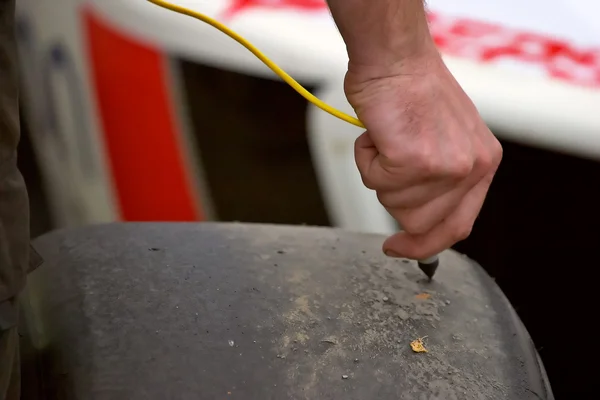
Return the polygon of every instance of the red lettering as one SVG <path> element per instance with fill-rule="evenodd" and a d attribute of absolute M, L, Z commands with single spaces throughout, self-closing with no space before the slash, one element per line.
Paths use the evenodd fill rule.
<path fill-rule="evenodd" d="M 258 8 L 266 8 L 275 9 L 292 8 L 309 11 L 321 11 L 327 8 L 327 6 L 324 0 L 233 0 L 225 13 L 226 17 L 231 17 L 240 12 L 247 9 Z"/>
<path fill-rule="evenodd" d="M 428 17 L 431 32 L 435 42 L 439 49 L 446 54 L 475 60 L 483 62 L 497 62 L 503 59 L 511 59 L 538 66 L 548 75 L 558 79 L 570 81 L 581 85 L 600 87 L 600 48 L 584 49 L 578 49 L 568 42 L 532 33 L 513 30 L 499 26 L 478 21 L 448 17 L 430 13 Z"/>
<path fill-rule="evenodd" d="M 428 20 L 432 37 L 440 50 L 449 55 L 466 58 L 482 62 L 497 62 L 503 59 L 511 59 L 538 66 L 549 76 L 581 84 L 600 87 L 600 48 L 578 49 L 564 41 L 532 33 L 514 30 L 490 23 L 441 15 L 433 12 L 428 12 Z M 224 16 L 231 17 L 242 11 L 255 8 L 276 9 L 293 9 L 314 12 L 319 12 L 328 8 L 324 0 L 232 0 Z"/>
<path fill-rule="evenodd" d="M 484 22 L 462 19 L 457 19 L 450 27 L 448 33 L 459 37 L 476 38 L 480 38 L 501 32 L 503 30 L 502 27 Z"/>

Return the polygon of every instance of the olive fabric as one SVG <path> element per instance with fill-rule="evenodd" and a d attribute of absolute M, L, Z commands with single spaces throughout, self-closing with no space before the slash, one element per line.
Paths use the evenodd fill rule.
<path fill-rule="evenodd" d="M 17 147 L 19 139 L 19 125 L 17 57 L 14 30 L 15 0 L 0 0 L 0 399 L 19 399 L 19 336 L 17 331 L 18 313 L 16 297 L 24 285 L 29 266 L 29 205 L 25 183 L 17 167 Z"/>

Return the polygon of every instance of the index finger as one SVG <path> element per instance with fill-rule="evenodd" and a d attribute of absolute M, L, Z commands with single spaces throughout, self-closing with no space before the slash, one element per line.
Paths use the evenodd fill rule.
<path fill-rule="evenodd" d="M 372 139 L 367 131 L 357 138 L 355 142 L 355 161 L 360 172 L 364 184 L 368 188 L 379 191 L 403 190 L 412 186 L 423 183 L 423 177 L 409 166 L 401 166 L 391 169 L 383 167 L 381 161 L 381 155 Z M 435 180 L 428 179 L 427 183 L 433 183 Z"/>
<path fill-rule="evenodd" d="M 389 238 L 384 242 L 383 249 L 386 254 L 395 257 L 406 257 L 412 259 L 425 259 L 441 252 L 449 248 L 459 241 L 466 239 L 480 211 L 493 178 L 493 174 L 489 174 L 480 181 L 464 198 L 453 214 L 443 221 L 429 232 L 421 235 L 411 235 L 405 232 L 401 232 L 394 235 Z"/>

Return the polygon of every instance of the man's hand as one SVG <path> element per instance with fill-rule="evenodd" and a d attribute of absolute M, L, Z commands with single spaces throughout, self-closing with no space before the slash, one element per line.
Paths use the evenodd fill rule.
<path fill-rule="evenodd" d="M 345 84 L 346 96 L 368 130 L 355 143 L 355 158 L 365 185 L 376 191 L 380 202 L 405 230 L 387 239 L 383 250 L 391 256 L 425 259 L 452 246 L 469 235 L 502 157 L 502 147 L 483 122 L 473 104 L 444 65 L 431 37 L 422 0 L 328 0 L 333 17 L 347 46 L 349 63 Z"/>
<path fill-rule="evenodd" d="M 469 235 L 502 157 L 501 146 L 482 120 L 473 104 L 447 69 L 437 51 L 432 48 L 412 58 L 406 58 L 400 63 L 383 67 L 370 65 L 353 65 L 351 60 L 345 84 L 346 93 L 360 120 L 365 124 L 367 131 L 357 139 L 355 146 L 355 158 L 364 183 L 369 188 L 375 190 L 381 203 L 405 230 L 389 238 L 384 244 L 384 250 L 388 256 L 424 259 L 448 248 Z"/>

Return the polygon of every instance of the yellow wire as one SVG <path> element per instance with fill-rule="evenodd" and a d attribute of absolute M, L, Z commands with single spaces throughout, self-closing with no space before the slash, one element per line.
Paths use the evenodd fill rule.
<path fill-rule="evenodd" d="M 223 24 L 218 21 L 198 12 L 161 0 L 146 0 L 160 7 L 195 18 L 208 24 L 219 30 L 235 40 L 251 52 L 275 73 L 307 100 L 324 111 L 342 120 L 359 127 L 364 128 L 364 126 L 360 120 L 332 107 L 316 97 L 308 91 L 288 74 L 266 56 L 247 40 Z"/>

